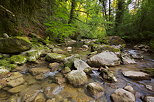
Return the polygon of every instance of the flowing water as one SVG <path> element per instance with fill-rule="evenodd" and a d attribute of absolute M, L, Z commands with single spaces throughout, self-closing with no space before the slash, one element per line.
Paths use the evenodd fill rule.
<path fill-rule="evenodd" d="M 152 77 L 150 80 L 136 81 L 130 79 L 123 76 L 121 72 L 123 70 L 133 70 L 137 71 L 142 69 L 145 68 L 150 68 L 154 67 L 154 63 L 152 57 L 148 55 L 146 55 L 146 58 L 147 59 L 138 61 L 136 64 L 123 65 L 112 67 L 109 68 L 114 72 L 114 73 L 118 80 L 117 82 L 113 83 L 106 82 L 98 75 L 100 74 L 97 70 L 93 70 L 93 75 L 92 73 L 89 77 L 89 82 L 98 82 L 104 87 L 105 91 L 101 98 L 97 99 L 93 99 L 95 98 L 89 96 L 85 89 L 85 86 L 80 87 L 76 88 L 67 83 L 65 83 L 61 85 L 56 84 L 53 82 L 51 77 L 54 77 L 54 75 L 60 72 L 54 72 L 46 73 L 45 75 L 47 78 L 43 80 L 36 80 L 32 75 L 27 72 L 24 73 L 24 78 L 26 81 L 27 87 L 31 88 L 31 90 L 39 85 L 42 90 L 46 88 L 48 90 L 52 89 L 50 90 L 52 91 L 48 94 L 51 94 L 52 98 L 54 98 L 59 101 L 55 101 L 57 102 L 64 102 L 64 99 L 70 100 L 67 102 L 112 102 L 110 96 L 117 88 L 123 88 L 127 85 L 129 85 L 133 87 L 136 92 L 135 96 L 136 98 L 136 102 L 142 102 L 141 97 L 145 96 L 146 95 L 154 95 L 154 90 L 153 91 L 146 88 L 146 85 L 150 85 L 151 88 L 151 85 L 154 89 L 154 79 Z M 0 102 L 22 102 L 21 100 L 19 101 L 8 101 L 12 96 L 19 97 L 21 97 L 20 94 L 11 94 L 6 91 L 8 87 L 7 87 L 2 90 L 0 90 Z M 27 64 L 26 67 L 31 68 L 38 66 L 42 66 L 45 67 L 49 64 L 44 61 L 41 62 L 43 63 L 37 64 Z M 81 54 L 85 57 L 89 51 L 85 52 Z M 75 52 L 77 51 L 79 50 L 75 50 Z M 34 87 L 30 87 L 31 86 L 32 86 Z"/>

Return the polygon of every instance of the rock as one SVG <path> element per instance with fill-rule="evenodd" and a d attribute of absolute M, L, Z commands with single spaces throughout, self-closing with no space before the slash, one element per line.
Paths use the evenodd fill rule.
<path fill-rule="evenodd" d="M 87 75 L 90 75 L 92 72 L 92 68 L 90 67 L 88 67 L 83 70 Z"/>
<path fill-rule="evenodd" d="M 68 76 L 66 76 L 70 84 L 71 84 L 76 87 L 79 86 L 83 85 L 84 84 L 88 81 L 88 79 L 85 72 L 77 70 L 73 70 L 66 75 Z"/>
<path fill-rule="evenodd" d="M 154 102 L 154 96 L 145 96 L 144 101 L 147 102 Z"/>
<path fill-rule="evenodd" d="M 0 39 L 0 53 L 12 54 L 13 53 L 18 53 L 28 50 L 32 47 L 31 44 L 32 43 L 28 43 L 30 42 L 26 40 L 28 39 L 21 37 L 19 38 L 4 38 Z"/>
<path fill-rule="evenodd" d="M 27 86 L 25 85 L 20 85 L 18 86 L 10 89 L 7 91 L 14 94 L 24 90 L 24 88 L 25 90 Z"/>
<path fill-rule="evenodd" d="M 45 102 L 56 102 L 56 99 L 54 98 L 53 99 L 49 99 Z"/>
<path fill-rule="evenodd" d="M 125 44 L 126 44 L 124 40 L 118 36 L 109 36 L 107 39 L 109 44 L 112 45 L 121 45 L 125 46 Z"/>
<path fill-rule="evenodd" d="M 45 92 L 46 97 L 51 99 L 52 98 L 56 95 L 58 95 L 62 90 L 63 92 L 64 86 L 59 86 L 61 85 L 57 86 L 57 84 L 53 84 L 49 86 L 47 86 L 44 90 L 44 94 Z"/>
<path fill-rule="evenodd" d="M 71 69 L 68 67 L 64 67 L 62 70 L 63 75 L 64 74 L 68 74 L 67 73 L 71 72 Z"/>
<path fill-rule="evenodd" d="M 42 67 L 38 68 L 31 68 L 29 71 L 33 74 L 31 75 L 35 75 L 44 74 L 50 72 L 50 69 L 45 67 Z"/>
<path fill-rule="evenodd" d="M 117 78 L 115 77 L 114 73 L 107 68 L 101 68 L 100 71 L 100 76 L 104 79 L 108 81 L 115 82 L 117 82 Z"/>
<path fill-rule="evenodd" d="M 122 72 L 124 76 L 135 80 L 144 80 L 149 79 L 149 75 L 143 72 L 137 71 L 124 71 Z"/>
<path fill-rule="evenodd" d="M 10 58 L 11 63 L 18 64 L 20 65 L 26 63 L 27 59 L 26 56 L 20 55 L 15 55 Z"/>
<path fill-rule="evenodd" d="M 3 66 L 0 66 L 0 74 L 4 73 L 8 73 L 10 71 Z"/>
<path fill-rule="evenodd" d="M 24 83 L 26 81 L 23 79 L 23 75 L 18 72 L 13 72 L 13 74 L 12 72 L 10 76 L 6 78 L 7 84 L 8 86 L 15 87 Z"/>
<path fill-rule="evenodd" d="M 134 94 L 135 92 L 135 91 L 132 86 L 125 86 L 124 89 Z"/>
<path fill-rule="evenodd" d="M 56 74 L 54 78 L 54 82 L 60 85 L 66 82 L 66 81 L 63 75 L 59 73 L 57 74 Z"/>
<path fill-rule="evenodd" d="M 139 50 L 146 52 L 150 50 L 150 47 L 148 45 L 140 44 L 141 45 L 136 45 L 135 44 L 134 49 Z"/>
<path fill-rule="evenodd" d="M 88 60 L 88 64 L 93 67 L 108 66 L 113 66 L 120 65 L 120 58 L 118 58 L 116 54 L 112 52 L 104 51 L 103 52 L 93 56 Z"/>
<path fill-rule="evenodd" d="M 65 67 L 69 67 L 69 68 L 73 67 L 74 61 L 76 59 L 80 57 L 81 56 L 77 54 L 73 54 L 75 55 L 72 55 L 68 57 L 67 56 L 64 60 L 64 63 Z"/>
<path fill-rule="evenodd" d="M 90 67 L 87 63 L 82 60 L 78 59 L 77 58 L 74 62 L 74 67 L 78 70 L 82 71 L 86 68 Z"/>
<path fill-rule="evenodd" d="M 154 93 L 154 85 L 145 85 L 145 87 L 149 90 L 153 91 Z"/>
<path fill-rule="evenodd" d="M 132 64 L 136 63 L 134 59 L 132 59 L 130 55 L 127 53 L 122 53 L 121 56 L 123 64 Z"/>
<path fill-rule="evenodd" d="M 39 93 L 33 101 L 34 102 L 46 102 L 46 99 L 43 93 Z"/>
<path fill-rule="evenodd" d="M 8 34 L 6 33 L 4 33 L 3 36 L 5 38 L 9 38 Z"/>
<path fill-rule="evenodd" d="M 31 50 L 27 52 L 26 51 L 27 58 L 28 56 L 27 60 L 30 62 L 35 62 L 40 56 L 42 52 L 41 50 Z"/>
<path fill-rule="evenodd" d="M 90 49 L 89 48 L 88 45 L 83 45 L 82 48 L 86 50 Z"/>
<path fill-rule="evenodd" d="M 113 94 L 112 93 L 111 97 L 114 102 L 135 102 L 135 97 L 132 93 L 120 88 L 116 90 L 115 90 Z"/>
<path fill-rule="evenodd" d="M 104 92 L 104 90 L 102 86 L 98 83 L 96 82 L 92 82 L 94 83 L 89 83 L 87 86 L 87 90 L 89 94 L 93 97 L 97 99 L 98 98 L 102 96 L 103 96 Z"/>
<path fill-rule="evenodd" d="M 136 50 L 132 50 L 128 51 L 132 58 L 137 59 L 143 59 L 144 57 L 140 54 L 142 53 L 140 53 Z"/>
<path fill-rule="evenodd" d="M 61 67 L 59 63 L 55 62 L 54 63 L 50 63 L 49 66 L 49 68 L 51 69 L 51 73 L 52 72 L 56 71 Z"/>
<path fill-rule="evenodd" d="M 72 47 L 68 47 L 65 49 L 69 52 L 73 51 L 72 50 Z"/>
<path fill-rule="evenodd" d="M 116 53 L 119 52 L 120 54 L 120 48 L 118 48 L 108 45 L 106 45 L 102 44 L 104 45 L 97 44 L 93 44 L 91 48 L 92 51 L 96 51 L 100 53 L 103 51 L 108 51 Z"/>
<path fill-rule="evenodd" d="M 32 102 L 39 93 L 43 91 L 40 89 L 40 86 L 37 86 L 33 85 L 29 87 L 24 90 L 20 93 L 21 99 L 19 102 Z"/>
<path fill-rule="evenodd" d="M 53 53 L 64 54 L 66 52 L 62 50 L 63 49 L 57 48 L 53 48 Z"/>
<path fill-rule="evenodd" d="M 66 56 L 62 54 L 52 53 L 48 53 L 45 58 L 46 61 L 53 62 L 57 61 L 58 62 L 63 62 L 66 57 Z"/>
<path fill-rule="evenodd" d="M 67 46 L 71 46 L 77 43 L 77 41 L 76 40 L 68 39 L 63 40 L 65 41 L 65 45 Z"/>

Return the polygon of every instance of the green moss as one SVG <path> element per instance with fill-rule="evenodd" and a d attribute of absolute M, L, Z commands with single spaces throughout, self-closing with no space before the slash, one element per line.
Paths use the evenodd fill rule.
<path fill-rule="evenodd" d="M 92 46 L 92 50 L 95 51 L 101 52 L 107 50 L 113 52 L 120 52 L 120 49 L 118 48 L 114 48 L 113 46 L 105 45 L 93 44 Z"/>
<path fill-rule="evenodd" d="M 15 38 L 21 39 L 29 43 L 31 43 L 28 37 L 26 37 L 16 36 Z"/>
<path fill-rule="evenodd" d="M 62 54 L 52 53 L 48 53 L 45 58 L 46 60 L 50 62 L 55 61 L 63 61 L 64 59 L 65 57 L 66 59 L 66 56 Z"/>
<path fill-rule="evenodd" d="M 27 60 L 26 56 L 20 55 L 15 55 L 10 58 L 10 62 L 16 64 L 24 64 Z"/>
<path fill-rule="evenodd" d="M 11 64 L 8 58 L 6 59 L 4 59 L 0 60 L 0 66 L 4 66 L 6 69 L 11 70 L 17 67 L 17 65 L 15 64 Z"/>

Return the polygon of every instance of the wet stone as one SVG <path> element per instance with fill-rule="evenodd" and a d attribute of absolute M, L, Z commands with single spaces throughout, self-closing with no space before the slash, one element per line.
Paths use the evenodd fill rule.
<path fill-rule="evenodd" d="M 104 92 L 104 90 L 102 86 L 98 83 L 96 82 L 92 82 L 94 83 L 89 83 L 87 86 L 87 90 L 90 95 L 95 98 L 99 98 L 99 97 L 103 96 Z"/>
<path fill-rule="evenodd" d="M 18 72 L 14 72 L 11 74 L 12 75 L 5 79 L 8 81 L 7 84 L 8 86 L 15 87 L 24 83 L 26 81 L 23 79 L 23 75 Z"/>
<path fill-rule="evenodd" d="M 112 93 L 111 97 L 114 102 L 135 102 L 135 98 L 134 94 L 133 94 L 130 92 L 120 88 L 116 90 L 115 90 L 113 94 Z"/>
<path fill-rule="evenodd" d="M 28 86 L 26 85 L 19 85 L 19 86 L 9 89 L 8 92 L 13 93 L 17 93 L 23 90 Z"/>
<path fill-rule="evenodd" d="M 70 83 L 74 86 L 77 87 L 75 86 L 80 86 L 84 84 L 88 81 L 88 79 L 85 72 L 76 70 L 72 70 L 74 71 L 69 72 L 66 77 L 67 77 L 67 78 L 69 82 Z"/>
<path fill-rule="evenodd" d="M 51 71 L 50 70 L 50 69 L 45 67 L 42 67 L 38 68 L 32 68 L 29 70 L 32 74 L 33 75 L 44 74 Z"/>
<path fill-rule="evenodd" d="M 154 96 L 145 96 L 144 101 L 147 102 L 154 102 Z"/>
<path fill-rule="evenodd" d="M 143 72 L 137 71 L 124 71 L 122 72 L 124 76 L 135 80 L 144 80 L 149 79 L 149 75 Z"/>

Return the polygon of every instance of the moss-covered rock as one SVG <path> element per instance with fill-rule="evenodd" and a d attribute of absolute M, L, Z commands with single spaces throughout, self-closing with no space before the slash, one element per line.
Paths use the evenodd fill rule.
<path fill-rule="evenodd" d="M 27 60 L 26 56 L 20 55 L 15 55 L 10 58 L 10 62 L 16 64 L 24 64 Z"/>
<path fill-rule="evenodd" d="M 32 44 L 28 42 L 30 41 L 24 40 L 21 38 L 1 38 L 0 41 L 0 53 L 8 53 L 9 54 L 14 53 L 18 53 L 28 50 L 33 46 L 30 45 Z"/>
<path fill-rule="evenodd" d="M 66 57 L 66 56 L 62 54 L 52 53 L 48 53 L 45 58 L 46 61 L 52 62 L 56 61 L 59 62 L 63 62 Z"/>
<path fill-rule="evenodd" d="M 26 54 L 27 56 L 27 60 L 30 62 L 34 62 L 40 57 L 41 53 L 41 51 L 37 50 L 30 50 L 32 51 L 28 51 Z"/>
<path fill-rule="evenodd" d="M 11 64 L 9 60 L 9 58 L 5 59 L 0 60 L 0 66 L 2 66 L 9 70 L 11 70 L 17 67 L 17 65 L 15 64 Z"/>
<path fill-rule="evenodd" d="M 107 36 L 108 43 L 111 45 L 121 45 L 126 44 L 124 40 L 118 36 L 109 36 L 108 38 Z"/>
<path fill-rule="evenodd" d="M 96 51 L 100 53 L 100 52 L 105 51 L 116 52 L 120 52 L 120 49 L 118 48 L 112 47 L 114 46 L 107 45 L 93 44 L 91 48 L 92 51 Z"/>

